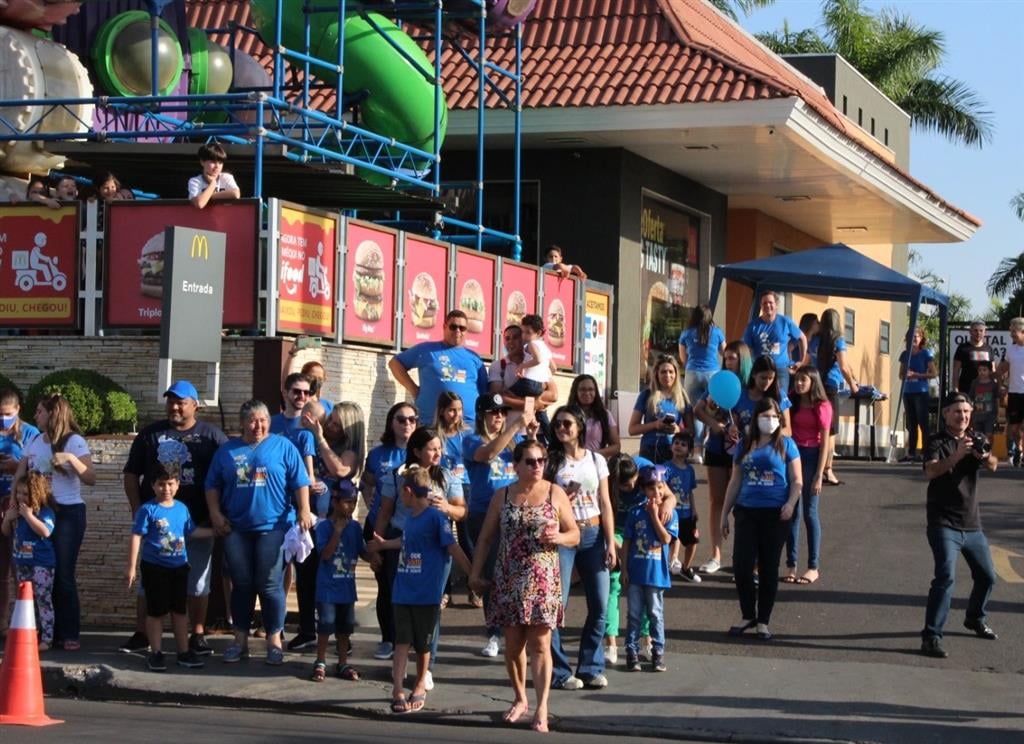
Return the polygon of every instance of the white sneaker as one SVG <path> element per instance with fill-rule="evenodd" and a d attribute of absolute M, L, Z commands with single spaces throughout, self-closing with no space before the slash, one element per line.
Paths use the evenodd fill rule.
<path fill-rule="evenodd" d="M 695 454 L 692 458 L 693 463 L 698 464 L 703 464 L 704 460 L 702 454 Z"/>
<path fill-rule="evenodd" d="M 489 637 L 488 641 L 484 648 L 481 651 L 481 655 L 485 657 L 492 658 L 497 656 L 499 652 L 499 637 L 495 635 Z"/>
<path fill-rule="evenodd" d="M 434 682 L 431 671 L 427 670 L 425 677 L 425 689 L 428 691 L 432 691 L 434 688 Z"/>
<path fill-rule="evenodd" d="M 720 570 L 721 566 L 720 562 L 714 559 L 710 559 L 699 567 L 699 572 L 705 574 L 713 574 Z"/>
<path fill-rule="evenodd" d="M 675 576 L 679 576 L 682 571 L 682 563 L 678 560 L 673 560 L 670 564 L 669 569 L 671 574 Z"/>
<path fill-rule="evenodd" d="M 640 645 L 639 654 L 640 657 L 645 660 L 650 660 L 652 653 L 652 642 L 649 637 L 642 640 Z"/>
<path fill-rule="evenodd" d="M 583 689 L 584 685 L 583 681 L 574 675 L 569 677 L 565 680 L 559 683 L 553 683 L 552 688 L 573 691 Z"/>
<path fill-rule="evenodd" d="M 615 646 L 609 646 L 605 648 L 605 660 L 607 665 L 613 665 L 617 663 L 618 657 L 617 645 Z"/>

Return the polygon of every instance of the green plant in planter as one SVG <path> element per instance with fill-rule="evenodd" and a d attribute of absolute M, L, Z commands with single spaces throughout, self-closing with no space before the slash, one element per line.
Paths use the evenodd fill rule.
<path fill-rule="evenodd" d="M 59 393 L 67 399 L 83 432 L 87 434 L 108 434 L 127 433 L 134 430 L 138 419 L 137 404 L 122 387 L 106 376 L 91 370 L 73 368 L 54 372 L 46 376 L 29 389 L 25 407 L 27 411 L 34 412 L 39 401 L 47 395 Z"/>

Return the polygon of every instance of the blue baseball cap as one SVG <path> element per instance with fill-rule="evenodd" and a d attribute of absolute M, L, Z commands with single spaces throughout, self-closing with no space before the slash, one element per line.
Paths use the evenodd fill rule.
<path fill-rule="evenodd" d="M 353 501 L 358 499 L 358 493 L 355 485 L 349 479 L 343 479 L 332 485 L 331 490 L 331 498 L 336 500 Z"/>
<path fill-rule="evenodd" d="M 190 398 L 198 402 L 199 398 L 198 393 L 194 385 L 190 382 L 186 380 L 179 380 L 174 383 L 164 392 L 164 397 L 171 395 L 181 399 Z"/>
<path fill-rule="evenodd" d="M 652 485 L 664 481 L 666 473 L 664 467 L 652 466 L 647 466 L 640 469 L 638 475 L 638 482 L 641 487 Z"/>

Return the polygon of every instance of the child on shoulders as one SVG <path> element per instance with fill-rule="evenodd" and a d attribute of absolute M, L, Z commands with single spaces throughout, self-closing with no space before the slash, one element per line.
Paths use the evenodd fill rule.
<path fill-rule="evenodd" d="M 542 318 L 535 314 L 528 314 L 523 316 L 521 323 L 522 336 L 524 345 L 524 358 L 516 372 L 518 379 L 508 391 L 519 398 L 539 397 L 543 392 L 547 383 L 551 380 L 554 366 L 550 349 L 543 339 L 545 330 Z"/>

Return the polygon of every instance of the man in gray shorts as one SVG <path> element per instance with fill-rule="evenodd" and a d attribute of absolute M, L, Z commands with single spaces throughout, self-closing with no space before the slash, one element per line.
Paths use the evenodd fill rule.
<path fill-rule="evenodd" d="M 176 464 L 181 472 L 180 486 L 176 498 L 187 506 L 195 526 L 208 526 L 210 522 L 204 487 L 207 472 L 216 449 L 228 439 L 219 428 L 197 419 L 198 394 L 193 384 L 185 380 L 178 380 L 164 393 L 167 418 L 154 423 L 140 431 L 133 442 L 124 469 L 124 488 L 133 516 L 141 504 L 153 498 L 151 473 L 157 463 Z M 190 570 L 188 582 L 189 614 L 192 627 L 190 649 L 200 656 L 213 653 L 205 641 L 205 623 L 210 589 L 212 538 L 188 538 L 187 542 Z M 149 644 L 144 632 L 145 608 L 140 587 L 136 631 L 119 649 L 126 652 L 145 651 Z"/>

